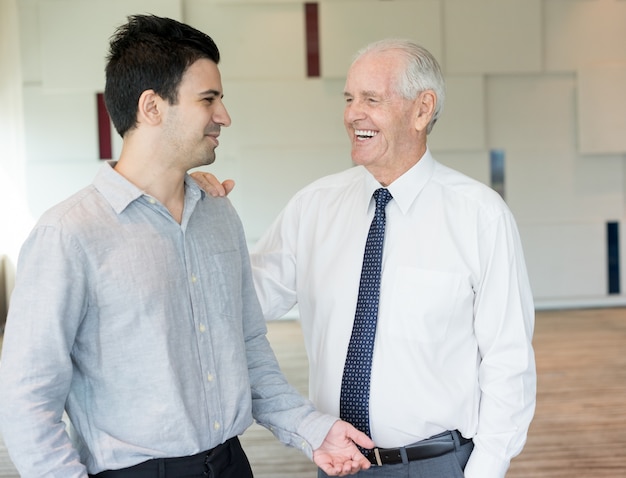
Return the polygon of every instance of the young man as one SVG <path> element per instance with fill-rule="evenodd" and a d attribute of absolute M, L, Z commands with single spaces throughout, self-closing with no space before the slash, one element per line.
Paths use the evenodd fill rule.
<path fill-rule="evenodd" d="M 44 214 L 22 248 L 6 331 L 0 370 L 0 424 L 9 452 L 22 477 L 184 478 L 201 476 L 243 478 L 253 475 L 237 439 L 255 419 L 288 445 L 298 447 L 329 473 L 342 476 L 370 466 L 351 440 L 367 447 L 374 443 L 346 423 L 319 412 L 286 383 L 266 338 L 266 328 L 253 286 L 245 240 L 240 221 L 228 200 L 206 196 L 186 174 L 190 168 L 213 163 L 221 129 L 232 122 L 222 101 L 223 91 L 218 67 L 219 51 L 209 36 L 172 19 L 136 15 L 112 37 L 106 72 L 105 100 L 113 123 L 124 141 L 119 161 L 105 163 L 92 184 Z M 66 411 L 72 424 L 69 435 L 62 417 Z"/>

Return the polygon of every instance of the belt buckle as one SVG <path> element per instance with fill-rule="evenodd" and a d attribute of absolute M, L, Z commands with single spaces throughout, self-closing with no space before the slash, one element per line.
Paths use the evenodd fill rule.
<path fill-rule="evenodd" d="M 378 466 L 382 466 L 383 464 L 380 455 L 379 448 L 377 447 L 373 449 L 376 460 L 377 467 Z"/>

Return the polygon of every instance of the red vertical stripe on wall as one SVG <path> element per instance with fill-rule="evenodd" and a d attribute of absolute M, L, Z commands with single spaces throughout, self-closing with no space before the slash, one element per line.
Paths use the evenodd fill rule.
<path fill-rule="evenodd" d="M 98 125 L 99 147 L 99 156 L 101 160 L 112 159 L 112 149 L 111 126 L 110 119 L 105 105 L 103 93 L 97 93 L 97 105 Z"/>
<path fill-rule="evenodd" d="M 320 57 L 319 53 L 318 2 L 309 2 L 305 4 L 306 45 L 307 55 L 307 77 L 320 77 Z"/>

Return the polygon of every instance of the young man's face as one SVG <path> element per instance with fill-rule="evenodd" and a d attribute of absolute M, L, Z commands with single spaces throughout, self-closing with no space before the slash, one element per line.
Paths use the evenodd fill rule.
<path fill-rule="evenodd" d="M 222 101 L 223 93 L 220 73 L 217 65 L 209 59 L 199 59 L 186 70 L 179 86 L 177 104 L 169 106 L 164 122 L 164 132 L 178 160 L 185 164 L 186 169 L 211 164 L 215 159 L 215 149 L 218 145 L 218 138 L 222 126 L 226 127 L 231 124 L 231 119 Z"/>

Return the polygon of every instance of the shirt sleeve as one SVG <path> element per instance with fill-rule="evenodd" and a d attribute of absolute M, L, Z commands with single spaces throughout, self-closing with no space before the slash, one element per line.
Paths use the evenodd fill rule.
<path fill-rule="evenodd" d="M 267 329 L 253 283 L 249 257 L 245 242 L 242 241 L 243 287 L 244 301 L 243 320 L 252 397 L 252 410 L 255 420 L 261 425 L 269 429 L 282 443 L 299 449 L 312 459 L 312 452 L 320 446 L 337 418 L 317 411 L 313 404 L 288 383 L 280 368 L 266 336 Z"/>
<path fill-rule="evenodd" d="M 72 446 L 63 421 L 64 407 L 72 378 L 72 362 L 70 356 L 75 334 L 86 305 L 86 290 L 80 250 L 56 228 L 49 226 L 37 226 L 25 242 L 20 254 L 14 289 L 4 339 L 0 372 L 0 426 L 9 454 L 22 477 L 87 478 L 86 468 L 80 463 L 78 451 Z"/>
<path fill-rule="evenodd" d="M 297 274 L 296 265 L 297 219 L 298 215 L 295 211 L 296 205 L 293 199 L 276 219 L 272 225 L 251 250 L 251 260 L 254 282 L 265 320 L 272 320 L 282 317 L 297 304 L 296 278 Z"/>
<path fill-rule="evenodd" d="M 534 327 L 534 307 L 519 235 L 512 215 L 507 211 L 483 229 L 479 243 L 482 275 L 476 295 L 474 316 L 475 328 L 481 359 L 479 366 L 479 381 L 481 394 L 478 429 L 474 439 L 475 447 L 465 470 L 466 478 L 503 478 L 513 457 L 520 453 L 525 443 L 528 429 L 534 413 L 536 396 L 536 374 L 532 338 Z"/>

